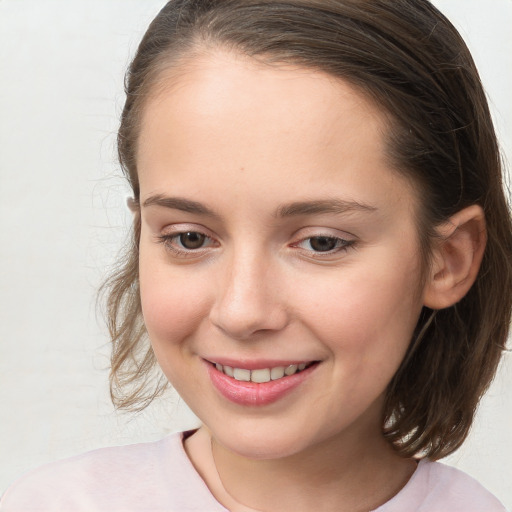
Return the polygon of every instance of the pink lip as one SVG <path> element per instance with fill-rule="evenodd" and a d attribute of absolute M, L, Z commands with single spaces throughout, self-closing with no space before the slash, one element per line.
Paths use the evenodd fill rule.
<path fill-rule="evenodd" d="M 207 370 L 213 385 L 225 398 L 236 404 L 246 406 L 261 406 L 270 404 L 280 399 L 290 392 L 306 380 L 311 374 L 317 368 L 318 364 L 314 364 L 298 373 L 277 380 L 264 383 L 258 383 L 239 381 L 226 375 L 217 369 L 211 363 L 206 362 Z M 240 367 L 241 362 L 237 362 L 234 366 L 238 368 L 255 369 L 269 367 L 260 365 L 260 360 L 249 368 L 245 365 Z M 286 366 L 293 363 L 278 365 L 273 360 L 272 367 L 279 366 Z"/>

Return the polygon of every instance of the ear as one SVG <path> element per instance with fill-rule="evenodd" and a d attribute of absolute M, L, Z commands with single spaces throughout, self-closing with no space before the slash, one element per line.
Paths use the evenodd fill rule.
<path fill-rule="evenodd" d="M 424 288 L 424 305 L 432 309 L 441 309 L 449 307 L 461 300 L 469 290 L 475 281 L 482 261 L 487 239 L 485 216 L 482 208 L 478 205 L 473 205 L 458 212 L 436 229 L 439 238 L 433 250 L 430 268 Z"/>
<path fill-rule="evenodd" d="M 139 213 L 140 209 L 139 203 L 134 198 L 130 197 L 129 196 L 126 200 L 127 205 L 132 214 L 136 214 Z"/>

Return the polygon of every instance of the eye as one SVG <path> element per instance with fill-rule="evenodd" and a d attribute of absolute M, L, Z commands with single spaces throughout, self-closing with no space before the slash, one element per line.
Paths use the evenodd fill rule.
<path fill-rule="evenodd" d="M 313 250 L 319 252 L 325 252 L 330 251 L 336 248 L 341 239 L 333 237 L 319 236 L 315 236 L 317 237 L 312 237 L 308 239 L 308 243 Z"/>
<path fill-rule="evenodd" d="M 352 240 L 346 240 L 339 237 L 324 235 L 319 235 L 306 238 L 295 244 L 296 247 L 317 253 L 334 253 L 346 250 L 356 242 Z"/>
<path fill-rule="evenodd" d="M 202 234 L 203 233 L 195 232 L 191 231 L 191 232 L 182 233 L 172 238 L 176 238 L 180 245 L 184 248 L 188 250 L 193 250 L 201 248 L 207 239 L 206 235 Z"/>
<path fill-rule="evenodd" d="M 179 256 L 197 255 L 202 253 L 202 250 L 215 246 L 216 244 L 215 240 L 200 231 L 194 231 L 190 230 L 171 234 L 165 234 L 158 236 L 158 241 L 164 245 L 168 250 Z"/>

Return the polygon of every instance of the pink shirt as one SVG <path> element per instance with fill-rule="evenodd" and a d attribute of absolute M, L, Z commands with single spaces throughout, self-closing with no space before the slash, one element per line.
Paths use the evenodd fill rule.
<path fill-rule="evenodd" d="M 27 474 L 7 490 L 0 502 L 0 512 L 164 512 L 227 512 L 225 508 L 217 502 L 187 457 L 182 444 L 182 434 L 174 434 L 156 442 L 100 449 L 61 461 L 48 464 Z M 422 460 L 409 482 L 396 496 L 373 512 L 505 512 L 504 506 L 475 480 L 457 469 L 438 463 Z"/>

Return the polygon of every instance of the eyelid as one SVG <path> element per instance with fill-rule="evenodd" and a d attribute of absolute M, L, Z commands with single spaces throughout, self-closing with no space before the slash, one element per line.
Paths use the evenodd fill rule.
<path fill-rule="evenodd" d="M 324 235 L 315 235 L 306 237 L 291 245 L 298 246 L 302 243 L 312 239 L 319 238 L 323 238 L 335 240 L 341 242 L 341 246 L 335 249 L 327 251 L 314 251 L 312 248 L 310 251 L 316 254 L 331 254 L 338 251 L 349 247 L 355 243 L 355 240 L 348 240 L 344 238 L 336 236 L 328 235 L 330 236 Z"/>
<path fill-rule="evenodd" d="M 296 233 L 296 241 L 289 245 L 293 248 L 296 248 L 304 252 L 308 256 L 316 259 L 327 258 L 335 256 L 345 252 L 354 247 L 358 241 L 358 237 L 347 232 L 341 232 L 337 230 L 332 230 L 324 228 L 317 228 L 312 227 L 308 228 L 302 229 Z M 341 245 L 330 250 L 324 251 L 317 251 L 303 247 L 300 247 L 300 245 L 314 238 L 324 238 L 336 240 L 341 243 Z"/>
<path fill-rule="evenodd" d="M 219 244 L 215 237 L 210 232 L 210 231 L 202 226 L 191 224 L 177 224 L 164 227 L 160 234 L 156 236 L 157 242 L 163 244 L 165 248 L 176 256 L 181 257 L 197 258 L 213 247 L 214 248 L 218 246 Z M 175 245 L 172 241 L 185 233 L 197 233 L 203 236 L 211 242 L 207 245 L 196 249 L 189 249 Z"/>
<path fill-rule="evenodd" d="M 161 228 L 160 230 L 162 234 L 178 234 L 188 232 L 196 232 L 201 233 L 207 236 L 212 237 L 211 231 L 202 225 L 193 223 L 181 222 L 183 223 L 177 223 L 169 224 Z"/>
<path fill-rule="evenodd" d="M 343 231 L 338 229 L 322 227 L 308 226 L 309 227 L 302 228 L 296 231 L 293 235 L 293 238 L 297 241 L 293 243 L 296 243 L 311 238 L 319 237 L 334 238 L 338 238 L 342 240 L 355 242 L 359 240 L 357 236 L 347 231 Z"/>

